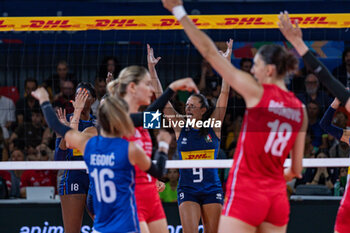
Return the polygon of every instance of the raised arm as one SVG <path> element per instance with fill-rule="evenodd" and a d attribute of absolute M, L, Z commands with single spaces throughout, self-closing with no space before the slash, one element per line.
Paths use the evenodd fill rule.
<path fill-rule="evenodd" d="M 293 25 L 289 17 L 288 12 L 284 12 L 279 15 L 279 23 L 278 23 L 280 30 L 287 40 L 292 44 L 299 54 L 303 59 L 306 65 L 310 67 L 314 72 L 314 73 L 323 85 L 335 96 L 343 103 L 345 104 L 347 111 L 350 111 L 350 94 L 340 82 L 336 79 L 334 77 L 324 65 L 324 64 L 317 59 L 312 53 L 304 42 L 302 38 L 302 32 L 298 25 L 298 21 L 295 21 L 295 28 Z"/>
<path fill-rule="evenodd" d="M 210 118 L 214 118 L 223 122 L 225 115 L 227 107 L 228 99 L 230 88 L 229 84 L 224 80 L 223 79 L 222 84 L 221 91 L 217 101 L 215 109 Z M 230 63 L 231 62 L 231 58 L 233 41 L 234 40 L 230 39 L 229 42 L 226 42 L 227 46 L 227 49 L 225 53 L 221 52 L 223 57 L 227 59 Z M 221 131 L 222 130 L 218 129 L 214 131 L 218 137 L 219 138 L 221 138 Z"/>
<path fill-rule="evenodd" d="M 182 5 L 182 0 L 162 0 L 164 7 L 174 14 L 183 26 L 186 33 L 192 42 L 202 55 L 231 87 L 235 89 L 245 100 L 247 107 L 252 107 L 256 105 L 260 100 L 263 93 L 263 89 L 262 85 L 258 84 L 251 75 L 236 68 L 226 59 L 220 55 L 216 47 L 211 39 L 204 33 L 198 29 L 192 21 L 187 17 Z"/>
<path fill-rule="evenodd" d="M 339 140 L 349 144 L 349 140 L 350 132 L 349 130 L 345 130 L 336 126 L 332 124 L 332 121 L 334 114 L 338 108 L 340 104 L 340 102 L 336 97 L 330 106 L 329 106 L 321 120 L 320 123 L 321 128 L 331 135 L 338 139 Z"/>
<path fill-rule="evenodd" d="M 49 101 L 49 99 L 47 91 L 43 88 L 39 88 L 31 94 L 37 99 L 38 99 L 47 122 L 49 127 L 53 129 L 54 131 L 60 135 L 67 141 L 69 141 L 70 145 L 75 148 L 81 151 L 84 151 L 85 149 L 86 144 L 89 139 L 89 137 L 76 130 L 72 129 L 69 127 L 61 123 L 58 119 Z"/>

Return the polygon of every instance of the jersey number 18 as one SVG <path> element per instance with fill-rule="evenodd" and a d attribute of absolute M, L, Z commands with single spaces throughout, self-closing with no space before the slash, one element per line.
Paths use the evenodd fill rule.
<path fill-rule="evenodd" d="M 272 122 L 268 122 L 267 126 L 271 129 L 268 138 L 264 147 L 265 153 L 267 153 L 271 152 L 272 155 L 277 156 L 282 156 L 285 149 L 292 134 L 292 126 L 288 123 L 280 123 L 279 119 Z"/>

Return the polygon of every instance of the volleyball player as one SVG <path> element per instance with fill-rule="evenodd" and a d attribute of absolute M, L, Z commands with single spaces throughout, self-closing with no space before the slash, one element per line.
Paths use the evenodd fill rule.
<path fill-rule="evenodd" d="M 288 72 L 297 68 L 297 59 L 282 47 L 278 45 L 266 45 L 261 47 L 255 56 L 252 71 L 257 81 L 251 75 L 236 68 L 220 55 L 215 46 L 208 36 L 197 28 L 192 21 L 188 18 L 180 0 L 162 0 L 165 7 L 174 14 L 183 26 L 186 33 L 192 42 L 203 56 L 221 76 L 225 80 L 244 98 L 247 107 L 241 132 L 227 184 L 225 202 L 219 226 L 219 232 L 286 232 L 290 208 L 286 191 L 286 182 L 301 175 L 304 146 L 307 124 L 307 117 L 305 109 L 300 101 L 285 86 L 284 77 Z M 290 151 L 292 162 L 290 168 L 283 169 L 284 162 Z"/>
<path fill-rule="evenodd" d="M 340 102 L 336 97 L 330 106 L 329 106 L 320 122 L 321 127 L 327 132 L 339 140 L 344 142 L 350 144 L 349 139 L 350 141 L 350 130 L 343 129 L 333 125 L 332 123 L 333 116 L 336 111 L 340 105 Z M 350 232 L 350 193 L 348 188 L 349 184 L 347 184 L 338 212 L 335 225 L 335 233 L 346 233 Z M 348 183 L 349 181 L 349 174 L 348 176 Z"/>
<path fill-rule="evenodd" d="M 166 217 L 161 203 L 156 185 L 156 180 L 151 177 L 144 172 L 137 168 L 136 167 L 135 185 L 135 193 L 137 208 L 141 231 L 143 233 L 161 233 L 168 232 Z M 154 91 L 151 82 L 151 78 L 149 73 L 145 68 L 138 66 L 130 66 L 121 71 L 117 79 L 108 84 L 108 90 L 111 95 L 117 95 L 122 97 L 128 104 L 130 114 L 137 114 L 141 105 L 149 105 Z M 148 130 L 142 127 L 136 127 L 134 136 L 128 139 L 142 146 L 148 157 L 152 157 L 152 142 Z M 198 92 L 197 88 L 192 79 L 186 78 L 171 83 L 164 94 L 171 93 L 170 97 L 176 90 L 185 90 Z M 165 103 L 170 99 L 169 97 Z"/>
<path fill-rule="evenodd" d="M 192 169 L 180 169 L 180 177 L 177 190 L 180 218 L 184 233 L 198 231 L 199 220 L 202 219 L 205 233 L 216 233 L 218 229 L 218 225 L 223 201 L 223 193 L 217 169 L 210 169 L 194 168 Z M 207 128 L 188 127 L 188 128 L 173 127 L 176 137 L 179 156 L 181 160 L 198 159 L 216 159 L 219 151 L 221 134 L 221 126 L 215 128 L 211 127 Z M 185 111 L 187 116 L 191 119 L 200 120 L 204 121 L 210 119 L 214 119 L 223 122 L 226 110 L 230 88 L 226 81 L 223 81 L 220 95 L 217 100 L 215 109 L 210 109 L 207 98 L 201 94 L 194 94 L 189 97 L 187 101 Z M 156 96 L 161 94 L 162 90 L 155 67 L 159 60 L 154 57 L 153 49 L 148 44 L 148 67 L 155 84 Z M 170 116 L 177 116 L 170 119 L 177 122 L 186 120 L 179 115 L 170 103 L 164 110 L 164 114 Z M 230 63 L 231 57 L 233 40 L 230 40 L 227 44 L 227 50 L 223 55 Z"/>
<path fill-rule="evenodd" d="M 344 104 L 348 112 L 350 112 L 350 94 L 342 84 L 333 76 L 322 62 L 321 62 L 314 56 L 305 43 L 302 38 L 302 32 L 298 25 L 298 20 L 295 21 L 296 27 L 293 27 L 292 23 L 289 17 L 288 12 L 285 11 L 284 13 L 281 12 L 279 16 L 279 26 L 280 30 L 285 37 L 294 47 L 297 51 L 299 55 L 303 57 L 304 63 L 312 69 L 317 77 L 324 86 L 335 96 Z"/>
<path fill-rule="evenodd" d="M 127 107 L 123 100 L 113 97 L 106 98 L 99 108 L 98 115 L 98 120 L 101 127 L 101 135 L 92 138 L 76 130 L 70 128 L 60 123 L 55 114 L 49 101 L 48 94 L 44 88 L 39 88 L 31 94 L 39 100 L 49 127 L 53 129 L 73 146 L 84 153 L 84 159 L 88 168 L 90 178 L 93 183 L 93 197 L 94 209 L 96 216 L 94 222 L 94 232 L 139 232 L 139 228 L 136 210 L 136 206 L 134 192 L 135 164 L 141 170 L 146 172 L 151 175 L 159 178 L 164 175 L 167 149 L 161 147 L 157 153 L 157 164 L 153 164 L 151 160 L 139 146 L 121 138 L 133 135 L 134 129 L 132 122 L 126 111 Z"/>
<path fill-rule="evenodd" d="M 88 175 L 85 170 L 65 170 L 59 185 L 59 193 L 61 201 L 62 215 L 65 231 L 67 233 L 79 233 L 81 226 L 86 203 L 86 199 L 90 184 Z M 95 91 L 92 84 L 83 82 L 77 85 L 75 107 L 73 115 L 68 115 L 66 120 L 70 119 L 70 126 L 82 132 L 84 129 L 94 125 L 95 117 L 90 114 L 91 110 L 91 106 L 95 98 Z M 70 161 L 83 160 L 83 156 L 82 152 L 76 149 L 71 149 L 67 148 L 66 143 L 64 139 L 58 138 L 56 142 L 55 160 L 66 160 Z M 64 115 L 60 114 L 61 121 L 63 121 Z"/>

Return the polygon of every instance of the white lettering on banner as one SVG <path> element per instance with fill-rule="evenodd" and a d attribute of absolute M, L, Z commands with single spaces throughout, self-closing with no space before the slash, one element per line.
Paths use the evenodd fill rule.
<path fill-rule="evenodd" d="M 277 102 L 273 100 L 270 100 L 268 110 L 270 112 L 275 113 L 275 114 L 300 123 L 301 121 L 301 111 L 297 109 L 289 108 L 285 107 L 283 102 Z"/>
<path fill-rule="evenodd" d="M 45 226 L 42 227 L 38 226 L 22 226 L 19 233 L 64 233 L 64 231 L 63 226 L 50 226 L 48 222 L 46 220 L 44 223 Z M 169 233 L 183 233 L 181 225 L 168 225 L 168 227 Z M 87 225 L 83 225 L 81 228 L 81 233 L 91 233 L 93 229 L 93 228 Z M 199 225 L 198 230 L 199 233 L 203 233 L 204 231 L 203 225 Z"/>
<path fill-rule="evenodd" d="M 114 153 L 112 153 L 108 155 L 100 154 L 92 154 L 90 160 L 90 165 L 99 166 L 114 166 L 115 162 L 115 158 Z"/>

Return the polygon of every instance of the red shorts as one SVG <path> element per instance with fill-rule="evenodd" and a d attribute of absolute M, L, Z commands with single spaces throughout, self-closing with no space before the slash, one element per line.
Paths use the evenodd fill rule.
<path fill-rule="evenodd" d="M 341 202 L 338 212 L 335 225 L 335 231 L 339 232 L 340 233 L 349 233 L 350 231 L 350 191 L 347 189 L 345 194 Z"/>
<path fill-rule="evenodd" d="M 154 183 L 146 184 L 137 184 L 136 182 L 135 189 L 135 195 L 139 222 L 146 221 L 144 222 L 148 223 L 162 219 L 166 218 L 160 198 L 158 192 Z"/>
<path fill-rule="evenodd" d="M 282 192 L 273 194 L 266 192 L 259 192 L 255 190 L 239 191 L 235 190 L 233 193 L 228 186 L 226 195 L 224 207 L 222 212 L 222 216 L 223 215 L 231 217 L 236 218 L 250 225 L 257 227 L 264 222 L 268 222 L 274 225 L 279 226 L 283 226 L 287 224 L 289 220 L 290 207 L 286 192 Z"/>

